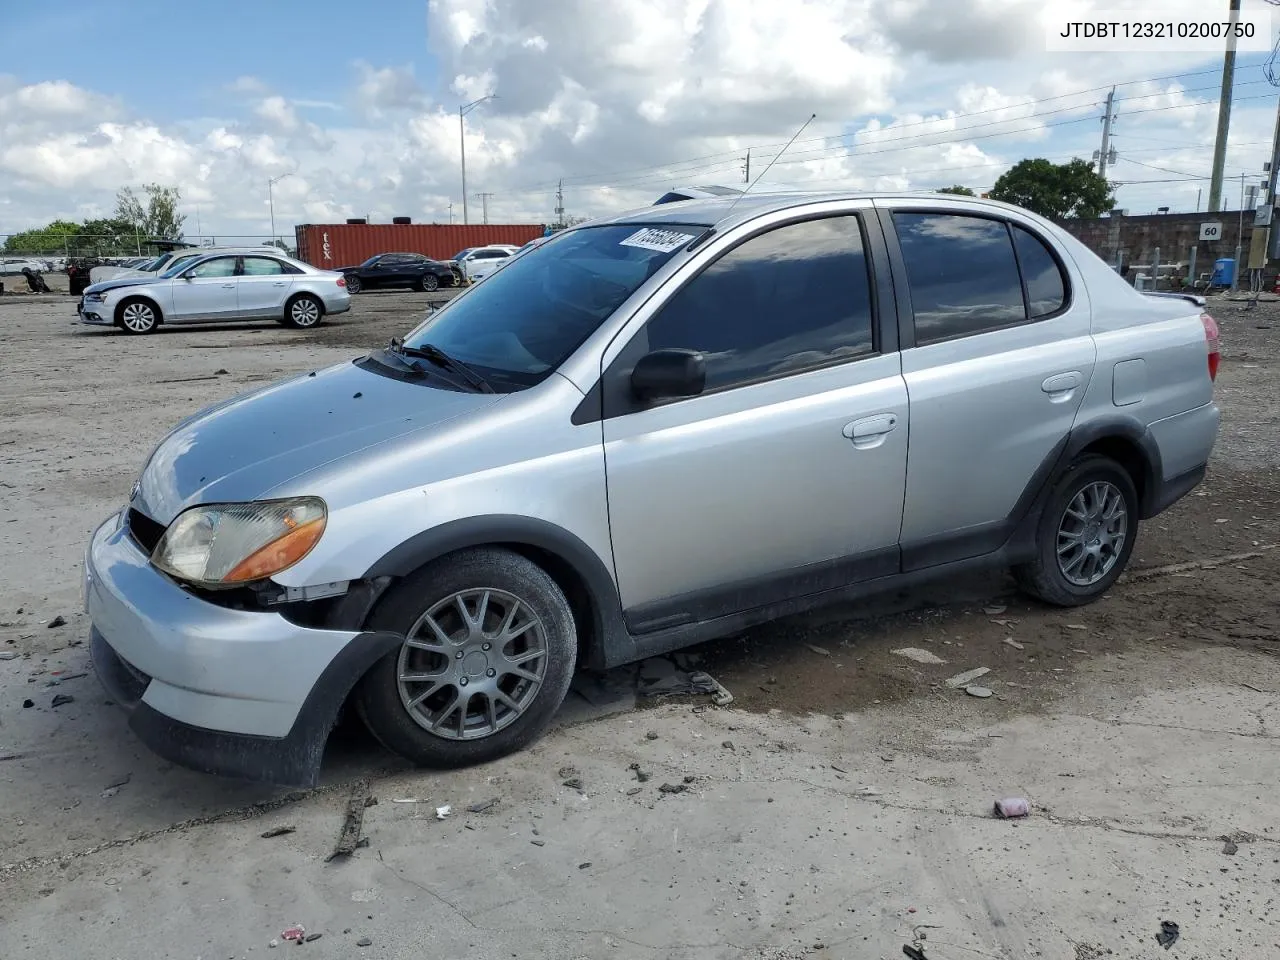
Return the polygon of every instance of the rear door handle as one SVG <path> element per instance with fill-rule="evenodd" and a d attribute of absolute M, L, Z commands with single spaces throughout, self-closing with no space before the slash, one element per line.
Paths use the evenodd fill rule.
<path fill-rule="evenodd" d="M 1062 393 L 1076 388 L 1083 382 L 1083 374 L 1078 371 L 1071 371 L 1049 377 L 1043 381 L 1041 389 L 1048 394 Z"/>
<path fill-rule="evenodd" d="M 226 283 L 221 285 L 224 288 L 234 288 L 236 284 L 232 283 Z"/>
<path fill-rule="evenodd" d="M 273 282 L 273 286 L 280 287 L 287 285 L 285 281 L 277 281 Z"/>
<path fill-rule="evenodd" d="M 853 421 L 845 425 L 842 432 L 845 438 L 852 440 L 855 447 L 862 449 L 869 449 L 881 445 L 887 436 L 897 426 L 898 418 L 896 414 L 881 414 Z"/>

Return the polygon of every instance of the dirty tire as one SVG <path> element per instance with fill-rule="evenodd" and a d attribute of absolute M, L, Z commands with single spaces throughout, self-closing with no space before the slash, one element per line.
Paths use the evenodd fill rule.
<path fill-rule="evenodd" d="M 1023 591 L 1048 604 L 1064 607 L 1080 606 L 1095 601 L 1109 589 L 1125 569 L 1136 543 L 1140 508 L 1135 485 L 1128 472 L 1114 460 L 1101 455 L 1087 455 L 1072 463 L 1054 485 L 1037 525 L 1035 559 L 1013 569 L 1015 580 Z M 1078 511 L 1082 501 L 1088 507 L 1092 491 L 1108 491 L 1121 502 L 1125 515 L 1124 540 L 1110 555 L 1115 559 L 1094 581 L 1087 584 L 1072 581 L 1059 561 L 1059 545 L 1067 543 L 1072 536 L 1061 531 L 1075 529 L 1074 522 L 1068 523 L 1068 509 Z"/>
<path fill-rule="evenodd" d="M 376 738 L 387 748 L 417 764 L 440 768 L 461 767 L 492 760 L 525 747 L 544 731 L 569 690 L 577 653 L 577 633 L 572 611 L 560 588 L 544 570 L 520 554 L 498 548 L 473 548 L 439 559 L 406 578 L 380 601 L 369 621 L 368 628 L 406 635 L 406 642 L 379 661 L 358 683 L 354 700 L 357 711 Z M 422 623 L 434 609 L 433 621 L 443 634 Z M 464 715 L 456 708 L 464 695 L 470 697 Z M 458 594 L 471 622 L 459 617 Z M 512 606 L 518 609 L 514 622 L 505 619 Z M 511 640 L 499 642 L 506 624 Z M 517 632 L 526 622 L 534 625 L 527 631 Z M 524 677 L 538 675 L 536 686 Z"/>
<path fill-rule="evenodd" d="M 299 294 L 291 299 L 286 305 L 284 316 L 284 325 L 297 329 L 312 329 L 320 324 L 324 315 L 324 308 L 319 299 L 309 294 Z"/>
<path fill-rule="evenodd" d="M 153 333 L 160 321 L 159 309 L 151 301 L 138 297 L 123 300 L 117 308 L 115 323 L 128 335 L 143 335 Z"/>
<path fill-rule="evenodd" d="M 360 293 L 362 289 L 362 283 L 359 277 L 353 274 L 345 275 L 345 282 L 346 288 L 349 294 L 354 295 Z"/>

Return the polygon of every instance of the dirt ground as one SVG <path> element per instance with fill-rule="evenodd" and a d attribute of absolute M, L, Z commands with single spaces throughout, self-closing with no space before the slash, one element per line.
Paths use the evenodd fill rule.
<path fill-rule="evenodd" d="M 303 947 L 321 957 L 892 957 L 922 931 L 928 959 L 1153 957 L 1162 919 L 1181 924 L 1171 956 L 1241 958 L 1280 953 L 1280 755 L 1280 531 L 1279 305 L 1213 300 L 1225 354 L 1217 390 L 1225 421 L 1208 480 L 1192 495 L 1142 529 L 1130 571 L 1098 605 L 1065 613 L 1026 602 L 1003 575 L 976 576 L 773 624 L 689 652 L 735 695 L 727 710 L 700 698 L 636 699 L 637 685 L 674 667 L 651 663 L 581 680 L 559 726 L 530 751 L 483 767 L 445 774 L 407 770 L 350 726 L 336 733 L 320 789 L 295 793 L 216 780 L 164 764 L 138 745 L 91 675 L 78 590 L 81 554 L 91 528 L 121 503 L 148 449 L 177 420 L 201 406 L 297 371 L 347 358 L 408 329 L 423 315 L 426 294 L 361 294 L 351 314 L 307 334 L 275 326 L 169 329 L 144 339 L 73 325 L 74 301 L 66 296 L 0 297 L 0 659 L 0 725 L 0 958 L 259 956 L 294 921 L 323 936 Z M 364 812 L 369 847 L 327 864 L 352 786 L 363 781 L 379 802 Z M 994 697 L 980 701 L 944 685 L 946 677 L 982 665 Z M 1028 796 L 1034 813 L 1025 821 L 992 820 L 990 804 L 1003 795 Z M 943 663 L 923 664 L 892 651 L 924 649 Z"/>

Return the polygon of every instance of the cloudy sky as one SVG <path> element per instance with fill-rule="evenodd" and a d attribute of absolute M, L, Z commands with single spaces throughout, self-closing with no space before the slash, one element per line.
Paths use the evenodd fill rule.
<path fill-rule="evenodd" d="M 166 0 L 60 0 L 0 15 L 0 236 L 63 217 L 77 220 L 111 213 L 117 188 L 154 181 L 181 188 L 188 235 L 263 239 L 270 234 L 267 180 L 288 174 L 274 186 L 277 233 L 289 234 L 294 223 L 408 215 L 418 222 L 462 219 L 458 105 L 495 92 L 465 118 L 470 221 L 480 221 L 479 192 L 490 193 L 490 222 L 550 221 L 561 177 L 568 214 L 588 216 L 646 204 L 672 185 L 741 182 L 747 149 L 756 175 L 811 112 L 818 117 L 755 189 L 925 189 L 956 183 L 987 189 L 1005 168 L 1025 157 L 1089 158 L 1098 145 L 1105 90 L 1117 83 L 1118 203 L 1137 214 L 1162 205 L 1192 211 L 1211 165 L 1221 53 L 1045 53 L 1044 10 L 1180 6 L 1115 0 L 788 0 L 385 0 L 364 4 L 326 0 L 236 0 L 193 8 Z M 1241 172 L 1259 180 L 1269 154 L 1279 91 L 1265 80 L 1265 52 L 1238 59 L 1226 197 L 1238 206 Z M 1227 8 L 1227 0 L 1186 0 L 1190 9 Z M 1244 0 L 1246 10 L 1271 11 L 1264 0 Z"/>

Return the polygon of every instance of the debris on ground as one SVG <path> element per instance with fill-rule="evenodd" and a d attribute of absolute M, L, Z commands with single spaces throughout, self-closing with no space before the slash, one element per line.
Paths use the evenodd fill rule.
<path fill-rule="evenodd" d="M 974 681 L 990 672 L 990 668 L 986 667 L 980 667 L 962 673 L 952 677 L 945 681 L 946 685 L 953 689 L 960 689 L 968 686 Z"/>
<path fill-rule="evenodd" d="M 356 946 L 361 947 L 366 947 L 371 946 L 373 942 L 371 938 L 367 937 L 363 937 L 356 941 Z"/>
<path fill-rule="evenodd" d="M 467 812 L 475 814 L 483 813 L 491 809 L 499 803 L 500 798 L 495 797 L 490 799 L 472 804 L 467 807 Z"/>
<path fill-rule="evenodd" d="M 1066 629 L 1076 631 L 1084 631 L 1088 630 L 1088 626 L 1081 624 L 1065 624 Z"/>
<path fill-rule="evenodd" d="M 637 695 L 644 697 L 660 697 L 711 694 L 714 705 L 725 706 L 732 702 L 733 696 L 724 686 L 704 671 L 687 672 L 680 669 L 674 660 L 664 657 L 656 657 L 643 661 L 637 679 Z"/>
<path fill-rule="evenodd" d="M 583 791 L 583 780 L 579 777 L 571 777 L 563 781 L 562 785 L 568 788 L 576 790 L 580 792 Z"/>
<path fill-rule="evenodd" d="M 822 656 L 829 657 L 831 656 L 830 651 L 822 647 L 812 644 L 805 643 L 805 646 L 813 652 Z"/>
<path fill-rule="evenodd" d="M 684 783 L 674 784 L 664 782 L 659 788 L 660 793 L 674 794 L 688 791 L 688 785 Z"/>
<path fill-rule="evenodd" d="M 58 694 L 53 697 L 51 704 L 51 706 L 55 708 L 66 704 L 73 703 L 75 699 L 73 696 L 65 694 Z"/>
<path fill-rule="evenodd" d="M 558 772 L 558 776 L 563 780 L 576 777 L 579 773 L 576 767 L 571 765 L 561 766 Z"/>
<path fill-rule="evenodd" d="M 589 861 L 578 864 L 578 869 L 583 870 L 588 868 L 592 866 L 592 862 Z"/>
<path fill-rule="evenodd" d="M 310 943 L 321 938 L 324 935 L 321 933 L 313 933 L 306 936 L 304 942 Z"/>
<path fill-rule="evenodd" d="M 370 788 L 367 780 L 360 780 L 352 788 L 339 837 L 333 851 L 325 858 L 325 862 L 351 855 L 360 844 L 365 809 L 377 802 L 370 795 Z"/>
<path fill-rule="evenodd" d="M 994 695 L 992 690 L 986 687 L 974 685 L 965 687 L 965 692 L 969 695 L 978 698 L 988 698 Z"/>
<path fill-rule="evenodd" d="M 726 740 L 722 742 L 722 748 L 732 751 L 736 750 L 734 743 L 730 740 Z"/>
<path fill-rule="evenodd" d="M 1002 639 L 1002 643 L 1017 650 L 1024 650 L 1026 646 L 1010 637 Z"/>
<path fill-rule="evenodd" d="M 17 652 L 11 651 L 0 651 L 0 661 L 7 661 L 17 659 L 19 655 Z"/>
<path fill-rule="evenodd" d="M 857 792 L 857 796 L 870 797 L 881 796 L 881 791 L 875 787 L 869 786 L 863 786 Z"/>
<path fill-rule="evenodd" d="M 893 654 L 904 657 L 917 663 L 928 665 L 940 665 L 945 663 L 946 661 L 929 651 L 920 648 L 910 647 L 906 647 L 893 650 Z"/>
<path fill-rule="evenodd" d="M 61 615 L 57 615 L 46 624 L 47 628 L 55 628 L 63 626 L 67 623 L 66 619 Z"/>
<path fill-rule="evenodd" d="M 301 924 L 296 924 L 284 930 L 281 935 L 281 939 L 285 941 L 294 941 L 301 942 L 306 936 L 305 928 Z"/>
<path fill-rule="evenodd" d="M 546 841 L 541 839 L 533 839 L 529 842 L 533 845 L 541 847 L 545 846 Z"/>
<path fill-rule="evenodd" d="M 105 787 L 100 795 L 103 799 L 108 799 L 114 796 L 118 793 L 120 788 L 128 784 L 131 779 L 131 774 L 127 774 L 122 779 L 112 783 Z"/>
<path fill-rule="evenodd" d="M 639 762 L 634 762 L 628 766 L 635 774 L 637 782 L 643 783 L 647 781 L 651 778 L 651 774 L 641 769 Z"/>
<path fill-rule="evenodd" d="M 422 803 L 429 802 L 430 798 L 393 798 L 391 802 L 397 803 L 410 804 Z"/>
<path fill-rule="evenodd" d="M 1000 799 L 994 803 L 995 816 L 1005 819 L 1019 818 L 1029 816 L 1030 810 L 1028 799 L 1018 797 Z"/>
<path fill-rule="evenodd" d="M 34 707 L 34 701 L 28 698 L 23 701 L 22 705 L 24 709 L 30 708 Z"/>
<path fill-rule="evenodd" d="M 646 739 L 651 741 L 659 739 L 659 735 L 653 731 L 648 731 L 645 735 Z"/>
<path fill-rule="evenodd" d="M 1180 935 L 1179 927 L 1177 923 L 1172 921 L 1161 921 L 1161 932 L 1156 935 L 1156 941 L 1167 950 L 1171 949 L 1172 945 L 1177 941 Z"/>
<path fill-rule="evenodd" d="M 1238 851 L 1238 845 L 1229 837 L 1223 837 L 1224 845 L 1222 853 L 1229 856 L 1235 855 Z"/>
<path fill-rule="evenodd" d="M 1007 605 L 1003 604 L 993 604 L 983 608 L 984 613 L 990 616 L 995 616 L 1004 613 L 1007 609 Z"/>
<path fill-rule="evenodd" d="M 272 828 L 259 835 L 264 839 L 270 839 L 296 832 L 296 827 L 292 825 L 285 825 Z"/>
<path fill-rule="evenodd" d="M 444 805 L 436 808 L 435 812 L 437 820 L 443 820 L 452 814 L 451 805 Z"/>

